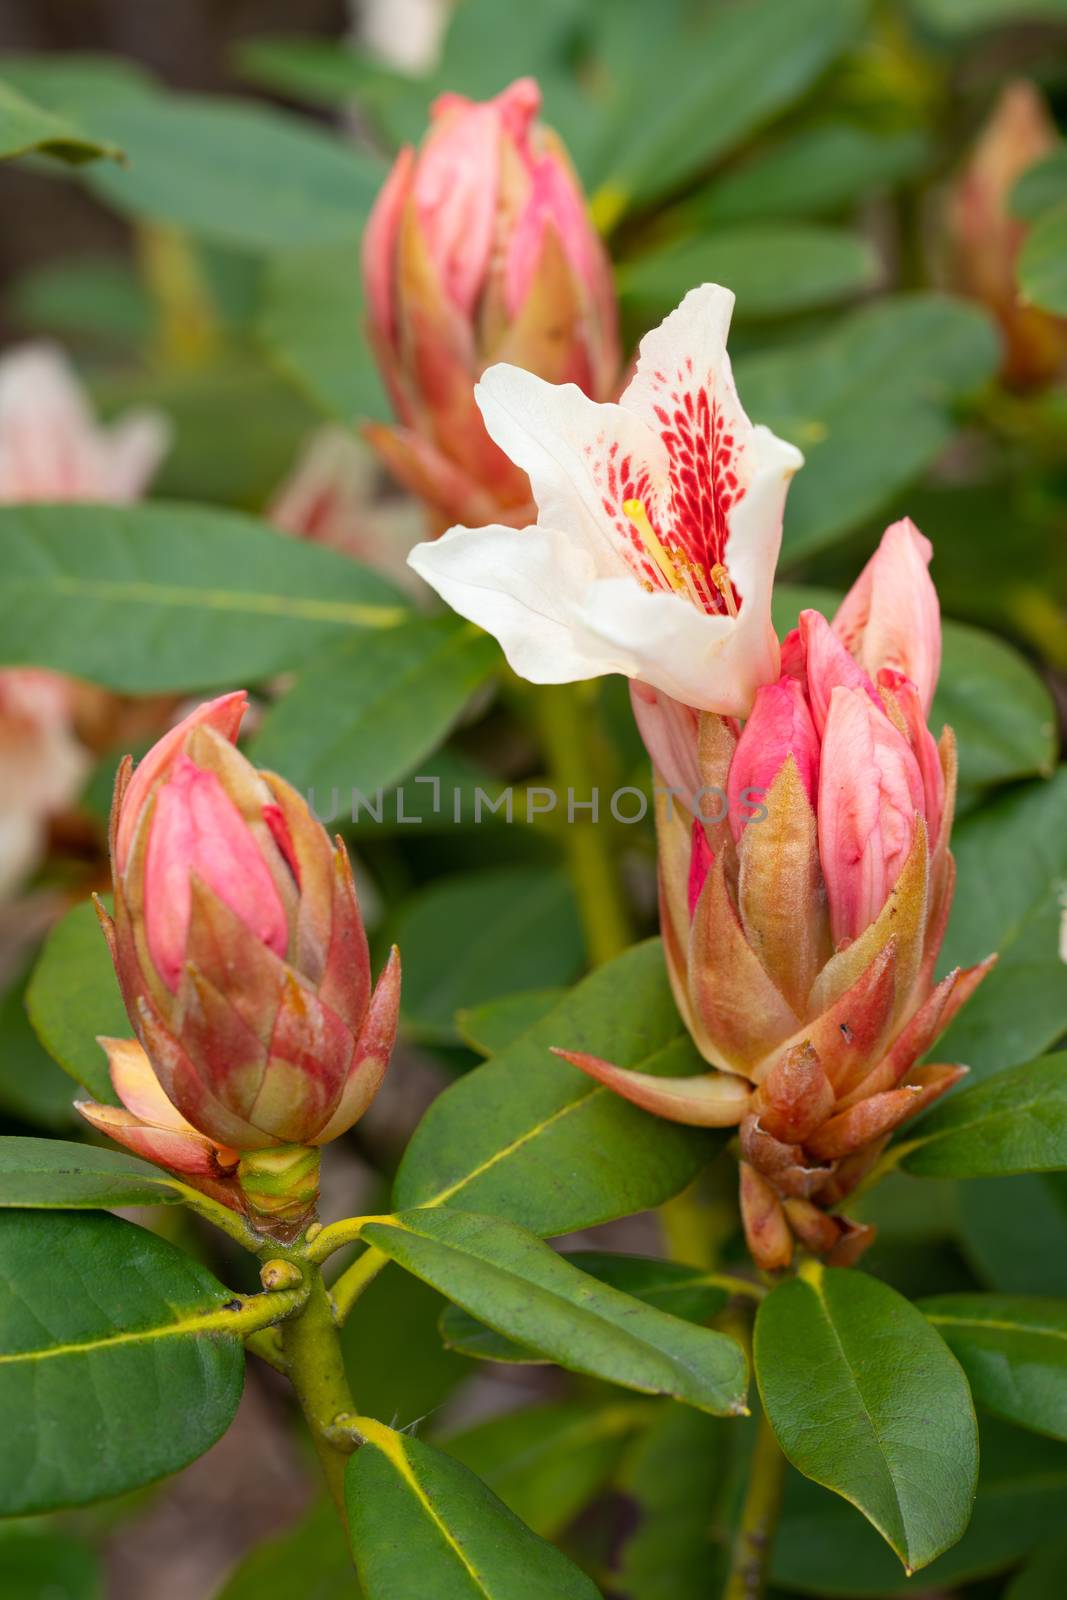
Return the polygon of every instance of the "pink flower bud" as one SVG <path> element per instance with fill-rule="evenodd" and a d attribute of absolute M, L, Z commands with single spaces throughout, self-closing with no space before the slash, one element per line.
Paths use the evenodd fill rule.
<path fill-rule="evenodd" d="M 729 820 L 735 841 L 739 841 L 743 829 L 752 815 L 754 806 L 770 788 L 787 758 L 792 756 L 809 802 L 814 806 L 819 774 L 819 744 L 802 685 L 793 678 L 783 677 L 776 683 L 758 689 L 752 712 L 746 722 L 730 767 L 728 785 Z"/>
<path fill-rule="evenodd" d="M 537 121 L 541 91 L 526 77 L 483 104 L 448 93 L 432 107 L 430 128 L 419 151 L 402 150 L 379 196 L 364 234 L 363 269 L 371 338 L 400 426 L 373 426 L 367 433 L 394 472 L 445 519 L 525 521 L 530 495 L 528 479 L 489 439 L 473 397 L 473 385 L 490 362 L 509 361 L 556 383 L 574 382 L 597 400 L 613 396 L 618 382 L 617 312 L 610 265 L 587 213 L 583 193 L 560 141 Z"/>
<path fill-rule="evenodd" d="M 277 776 L 255 770 L 234 745 L 246 696 L 235 693 L 201 707 L 158 743 L 132 775 L 128 761 L 119 772 L 112 821 L 115 922 L 101 913 L 129 1016 L 155 1081 L 146 1094 L 144 1074 L 112 1073 L 125 1113 L 92 1108 L 90 1120 L 164 1165 L 191 1172 L 186 1159 L 208 1164 L 213 1182 L 237 1160 L 204 1155 L 214 1149 L 242 1155 L 276 1146 L 316 1145 L 338 1136 L 361 1116 L 380 1085 L 394 1040 L 399 1006 L 399 964 L 395 951 L 372 994 L 368 949 L 347 857 L 340 842 L 334 847 L 302 798 Z"/>
<path fill-rule="evenodd" d="M 924 719 L 929 714 L 940 669 L 941 651 L 940 609 L 937 593 L 928 571 L 933 547 L 907 517 L 887 528 L 878 548 L 847 595 L 833 618 L 832 631 L 874 681 L 883 669 L 892 669 L 912 681 L 918 690 Z"/>

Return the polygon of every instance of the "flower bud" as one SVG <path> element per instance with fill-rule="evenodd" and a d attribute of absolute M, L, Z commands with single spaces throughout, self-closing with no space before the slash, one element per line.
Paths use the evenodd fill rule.
<path fill-rule="evenodd" d="M 137 1040 L 109 1048 L 114 1086 L 125 1108 L 82 1106 L 83 1114 L 121 1142 L 164 1165 L 228 1187 L 227 1202 L 285 1222 L 309 1211 L 317 1184 L 317 1157 L 302 1148 L 335 1139 L 360 1117 L 380 1086 L 395 1036 L 399 998 L 399 962 L 395 950 L 373 994 L 367 945 L 347 856 L 339 841 L 334 848 L 302 798 L 277 776 L 256 770 L 234 747 L 246 697 L 237 693 L 203 705 L 158 743 L 134 772 L 126 761 L 117 780 L 111 830 L 115 920 L 100 912 Z"/>
<path fill-rule="evenodd" d="M 917 1066 L 992 963 L 932 979 L 952 897 L 953 869 L 948 847 L 955 788 L 955 745 L 949 729 L 936 744 L 925 721 L 941 652 L 937 601 L 925 569 L 931 548 L 909 522 L 893 526 L 831 623 L 811 610 L 783 646 L 781 679 L 760 689 L 738 739 L 733 724 L 708 713 L 692 719 L 647 705 L 640 712 L 655 761 L 668 753 L 673 770 L 727 791 L 729 817 L 711 826 L 689 810 L 676 791 L 657 813 L 662 931 L 671 986 L 695 1044 L 714 1070 L 703 1076 L 671 1080 L 630 1072 L 572 1051 L 559 1053 L 648 1111 L 693 1125 L 740 1125 L 742 1215 L 755 1261 L 770 1270 L 789 1264 L 795 1240 L 838 1264 L 855 1261 L 873 1234 L 829 1213 L 870 1171 L 893 1130 L 947 1090 L 966 1069 L 955 1065 Z"/>
<path fill-rule="evenodd" d="M 1012 191 L 1026 170 L 1059 147 L 1061 138 L 1040 90 L 1027 79 L 1006 84 L 956 183 L 949 214 L 954 286 L 986 305 L 998 320 L 1004 340 L 1004 380 L 1017 388 L 1040 387 L 1052 381 L 1067 361 L 1067 321 L 1022 302 L 1017 279 L 1017 260 L 1028 231 L 1027 223 L 1012 213 Z"/>
<path fill-rule="evenodd" d="M 574 382 L 596 400 L 613 396 L 618 377 L 617 310 L 608 259 L 588 216 L 580 185 L 559 138 L 537 121 L 541 91 L 526 77 L 483 104 L 449 93 L 434 103 L 429 131 L 419 150 L 402 150 L 372 212 L 364 235 L 363 267 L 370 336 L 397 417 L 398 427 L 370 426 L 368 435 L 394 473 L 446 521 L 526 521 L 531 491 L 525 474 L 489 439 L 473 396 L 473 385 L 487 365 L 504 360 L 556 383 Z"/>

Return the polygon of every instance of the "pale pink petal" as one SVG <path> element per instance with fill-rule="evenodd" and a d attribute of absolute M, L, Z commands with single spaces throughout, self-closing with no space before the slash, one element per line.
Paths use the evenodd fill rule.
<path fill-rule="evenodd" d="M 833 631 L 873 680 L 884 667 L 908 677 L 918 687 L 924 717 L 928 716 L 940 669 L 941 635 L 939 599 L 928 570 L 933 547 L 907 517 L 887 528 L 877 549 L 846 596 L 833 620 Z"/>
<path fill-rule="evenodd" d="M 793 678 L 784 677 L 777 682 L 758 689 L 751 713 L 746 721 L 731 763 L 727 785 L 730 825 L 735 841 L 739 841 L 754 806 L 769 790 L 788 756 L 792 755 L 809 801 L 814 808 L 817 794 L 820 755 L 818 737 L 800 684 Z"/>
<path fill-rule="evenodd" d="M 822 614 L 813 610 L 805 610 L 800 614 L 798 629 L 805 660 L 807 693 L 814 724 L 820 739 L 824 734 L 831 695 L 836 687 L 862 690 L 879 710 L 881 705 L 874 683 L 859 664 L 854 660 Z"/>

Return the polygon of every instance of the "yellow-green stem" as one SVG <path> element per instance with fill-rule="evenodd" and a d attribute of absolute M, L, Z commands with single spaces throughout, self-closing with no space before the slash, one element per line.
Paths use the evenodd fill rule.
<path fill-rule="evenodd" d="M 760 1600 L 766 1591 L 775 1532 L 780 1509 L 786 1461 L 764 1413 L 760 1409 L 744 1502 L 732 1552 L 730 1567 L 723 1593 L 723 1600 Z"/>
<path fill-rule="evenodd" d="M 355 1410 L 348 1383 L 332 1307 L 319 1267 L 306 1263 L 304 1269 L 309 1276 L 311 1290 L 302 1312 L 281 1327 L 281 1340 L 286 1369 L 309 1427 L 330 1490 L 345 1526 L 344 1471 L 351 1447 L 339 1442 L 334 1426 L 336 1419 Z"/>
<path fill-rule="evenodd" d="M 633 942 L 629 916 L 609 842 L 610 831 L 602 818 L 595 822 L 590 811 L 576 809 L 591 799 L 598 780 L 589 756 L 592 716 L 581 704 L 578 685 L 565 684 L 540 687 L 536 698 L 542 743 L 556 791 L 556 808 L 590 962 L 597 966 L 622 953 Z M 570 821 L 569 809 L 573 799 L 575 820 Z M 603 806 L 609 803 L 609 795 L 598 796 Z"/>

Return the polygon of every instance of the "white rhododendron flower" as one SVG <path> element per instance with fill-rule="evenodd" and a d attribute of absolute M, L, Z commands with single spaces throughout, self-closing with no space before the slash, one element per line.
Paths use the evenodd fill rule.
<path fill-rule="evenodd" d="M 691 707 L 744 716 L 758 687 L 778 676 L 779 650 L 771 619 L 771 596 L 788 482 L 804 461 L 796 448 L 748 420 L 734 386 L 725 343 L 735 296 L 720 285 L 702 285 L 642 342 L 635 375 L 617 404 L 596 404 L 572 384 L 553 386 L 519 368 L 499 364 L 487 372 L 475 392 L 491 437 L 529 476 L 539 514 L 535 527 L 453 527 L 436 542 L 419 544 L 409 557 L 411 565 L 457 612 L 497 637 L 513 670 L 534 683 L 558 683 L 618 672 L 648 684 Z"/>

